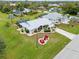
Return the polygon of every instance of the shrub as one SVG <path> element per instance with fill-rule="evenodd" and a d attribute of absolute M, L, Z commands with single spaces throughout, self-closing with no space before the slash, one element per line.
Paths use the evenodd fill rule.
<path fill-rule="evenodd" d="M 6 45 L 3 39 L 3 38 L 0 37 L 0 59 L 4 59 L 5 57 L 5 51 Z"/>
<path fill-rule="evenodd" d="M 76 15 L 77 15 L 77 11 L 78 12 L 75 8 L 70 8 L 72 9 L 68 9 L 68 10 L 64 12 L 65 14 Z"/>
<path fill-rule="evenodd" d="M 21 28 L 21 32 L 24 32 L 23 28 L 22 30 Z"/>
<path fill-rule="evenodd" d="M 38 33 L 39 32 L 42 30 L 42 26 L 41 25 L 38 29 Z"/>
<path fill-rule="evenodd" d="M 25 28 L 25 32 L 28 33 L 29 33 L 29 30 Z"/>
<path fill-rule="evenodd" d="M 44 27 L 43 25 L 43 28 L 47 28 L 48 26 L 49 25 L 45 25 Z"/>
<path fill-rule="evenodd" d="M 50 28 L 44 28 L 44 32 L 50 32 Z"/>
<path fill-rule="evenodd" d="M 8 22 L 6 22 L 5 26 L 8 27 L 10 27 L 10 23 Z"/>
<path fill-rule="evenodd" d="M 50 29 L 46 30 L 48 29 L 44 29 L 44 32 L 50 32 Z"/>
<path fill-rule="evenodd" d="M 18 28 L 22 28 L 22 26 L 18 23 L 20 22 L 16 22 L 16 25 L 20 27 Z"/>
<path fill-rule="evenodd" d="M 36 28 L 34 31 L 35 33 L 38 32 Z"/>
<path fill-rule="evenodd" d="M 37 14 L 37 12 L 33 11 L 27 13 L 26 14 L 30 15 Z"/>

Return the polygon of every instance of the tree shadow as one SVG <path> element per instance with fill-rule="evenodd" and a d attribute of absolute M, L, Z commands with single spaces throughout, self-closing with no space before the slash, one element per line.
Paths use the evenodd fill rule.
<path fill-rule="evenodd" d="M 6 59 L 5 56 L 6 52 L 5 51 L 6 45 L 2 37 L 0 37 L 0 59 Z"/>

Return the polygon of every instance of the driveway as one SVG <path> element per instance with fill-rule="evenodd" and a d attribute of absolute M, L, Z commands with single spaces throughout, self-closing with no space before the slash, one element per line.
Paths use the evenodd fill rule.
<path fill-rule="evenodd" d="M 55 31 L 60 34 L 65 36 L 70 39 L 73 40 L 73 39 L 76 35 L 63 30 L 58 28 L 56 28 Z"/>
<path fill-rule="evenodd" d="M 73 34 L 58 28 L 56 28 L 56 32 L 61 34 L 67 37 L 72 40 L 69 44 L 65 46 L 65 48 L 60 51 L 53 59 L 79 59 L 79 35 Z"/>

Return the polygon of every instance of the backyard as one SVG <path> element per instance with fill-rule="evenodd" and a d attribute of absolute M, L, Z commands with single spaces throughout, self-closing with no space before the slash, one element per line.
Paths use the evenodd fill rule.
<path fill-rule="evenodd" d="M 26 35 L 21 35 L 16 29 L 16 28 L 15 24 L 11 24 L 10 19 L 7 18 L 8 15 L 0 12 L 0 34 L 2 38 L 3 36 L 3 39 L 6 45 L 5 52 L 5 56 L 3 56 L 7 59 L 50 59 L 54 58 L 57 53 L 58 55 L 58 51 L 59 53 L 65 46 L 66 45 L 71 41 L 67 38 L 57 33 L 49 34 L 48 33 L 49 37 L 49 40 L 47 44 L 43 46 L 40 46 L 37 42 L 36 35 L 29 37 Z M 10 26 L 8 27 L 6 27 L 6 22 L 9 22 L 10 24 Z M 18 18 L 14 18 L 16 19 L 12 19 L 16 22 L 15 20 L 20 19 Z M 37 34 L 42 37 L 44 34 Z"/>

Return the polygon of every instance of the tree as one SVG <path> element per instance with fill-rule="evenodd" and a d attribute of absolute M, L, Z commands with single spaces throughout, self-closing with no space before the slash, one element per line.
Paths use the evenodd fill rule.
<path fill-rule="evenodd" d="M 8 22 L 6 22 L 5 26 L 8 27 L 10 27 L 10 23 Z"/>
<path fill-rule="evenodd" d="M 5 57 L 5 50 L 6 46 L 5 43 L 1 37 L 0 38 L 0 59 L 4 59 Z"/>
<path fill-rule="evenodd" d="M 1 10 L 3 13 L 9 13 L 11 10 L 10 6 L 8 4 L 4 4 Z"/>
<path fill-rule="evenodd" d="M 22 11 L 24 10 L 24 4 L 22 2 L 19 2 L 18 4 L 17 2 L 16 9 Z"/>
<path fill-rule="evenodd" d="M 66 11 L 72 8 L 75 8 L 76 6 L 76 4 L 71 2 L 72 3 L 66 3 L 62 6 L 61 6 L 64 11 Z"/>
<path fill-rule="evenodd" d="M 0 10 L 2 10 L 3 6 L 4 5 L 0 3 Z"/>
<path fill-rule="evenodd" d="M 66 11 L 64 12 L 67 14 L 73 15 L 77 15 L 78 10 L 75 8 L 71 8 Z"/>

